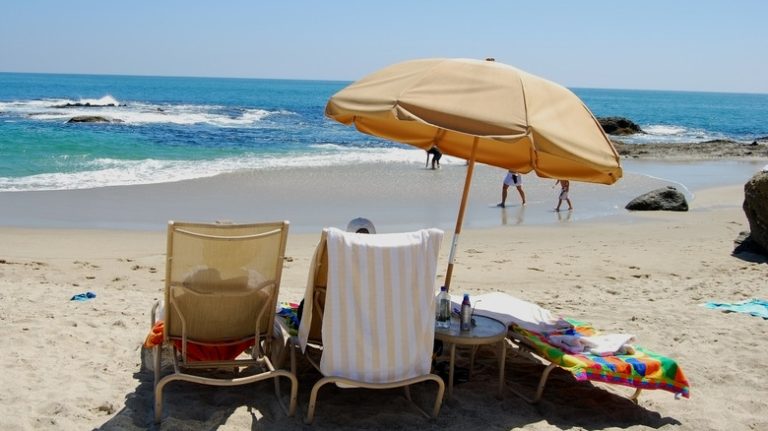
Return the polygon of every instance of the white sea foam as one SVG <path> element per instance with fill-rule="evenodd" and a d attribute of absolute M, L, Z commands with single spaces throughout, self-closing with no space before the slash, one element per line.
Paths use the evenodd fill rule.
<path fill-rule="evenodd" d="M 115 98 L 110 95 L 106 95 L 98 99 L 81 99 L 74 103 L 83 104 L 87 104 L 94 107 L 101 106 L 112 106 L 110 105 L 116 106 L 120 104 Z"/>
<path fill-rule="evenodd" d="M 617 139 L 627 143 L 687 143 L 702 142 L 717 139 L 724 139 L 727 137 L 721 134 L 716 134 L 699 129 L 689 128 L 677 125 L 645 124 L 640 127 L 645 133 L 623 136 Z"/>
<path fill-rule="evenodd" d="M 88 170 L 71 173 L 53 173 L 14 178 L 0 177 L 0 192 L 20 191 L 85 189 L 112 186 L 119 186 L 173 182 L 214 176 L 220 174 L 248 170 L 289 168 L 298 167 L 317 167 L 359 164 L 387 163 L 422 164 L 427 159 L 423 150 L 400 148 L 349 148 L 332 144 L 322 144 L 317 146 L 328 148 L 326 152 L 264 156 L 250 155 L 212 160 L 158 160 L 152 159 L 140 160 L 98 159 L 88 163 Z M 445 156 L 440 161 L 444 164 L 464 164 L 463 160 Z"/>
<path fill-rule="evenodd" d="M 75 116 L 90 115 L 97 115 L 128 124 L 175 124 L 182 125 L 203 124 L 220 127 L 250 127 L 257 126 L 268 116 L 277 114 L 284 115 L 293 114 L 284 110 L 272 111 L 261 109 L 244 109 L 233 113 L 226 110 L 224 106 L 210 105 L 173 104 L 157 104 L 137 102 L 121 103 L 111 96 L 107 95 L 99 99 L 82 99 L 78 100 L 54 99 L 0 102 L 0 112 L 13 115 L 17 115 L 43 121 L 66 121 Z"/>
<path fill-rule="evenodd" d="M 667 125 L 650 125 L 642 127 L 642 130 L 647 133 L 653 135 L 680 135 L 686 133 L 687 129 L 683 127 L 679 126 Z"/>

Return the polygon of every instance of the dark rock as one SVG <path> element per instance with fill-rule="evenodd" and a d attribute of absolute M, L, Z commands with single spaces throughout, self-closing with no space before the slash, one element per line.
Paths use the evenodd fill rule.
<path fill-rule="evenodd" d="M 760 246 L 757 242 L 752 239 L 750 232 L 744 231 L 739 233 L 738 237 L 734 240 L 735 246 L 733 253 L 735 255 L 739 254 L 746 253 L 761 255 L 768 257 L 768 250 Z"/>
<path fill-rule="evenodd" d="M 598 117 L 597 119 L 605 133 L 613 135 L 629 135 L 639 133 L 644 133 L 638 125 L 627 118 L 621 117 Z"/>
<path fill-rule="evenodd" d="M 110 119 L 100 116 L 76 116 L 68 120 L 67 123 L 94 123 L 105 122 L 109 123 Z"/>
<path fill-rule="evenodd" d="M 659 210 L 674 211 L 688 211 L 688 205 L 684 195 L 674 187 L 668 186 L 663 188 L 657 189 L 642 195 L 629 202 L 625 207 L 627 210 L 640 211 L 655 211 Z"/>
<path fill-rule="evenodd" d="M 101 104 L 93 104 L 93 105 L 89 102 L 84 103 L 78 102 L 73 103 L 68 103 L 57 105 L 51 106 L 54 108 L 61 108 L 80 107 L 89 108 L 110 107 L 116 107 L 119 106 L 113 103 Z"/>
<path fill-rule="evenodd" d="M 750 238 L 765 250 L 768 250 L 768 172 L 764 171 L 756 174 L 744 185 L 744 199 L 743 208 L 750 227 Z"/>
<path fill-rule="evenodd" d="M 739 142 L 727 139 L 711 139 L 713 140 L 708 140 L 700 142 L 700 144 L 720 144 L 724 145 L 733 144 L 741 145 Z"/>

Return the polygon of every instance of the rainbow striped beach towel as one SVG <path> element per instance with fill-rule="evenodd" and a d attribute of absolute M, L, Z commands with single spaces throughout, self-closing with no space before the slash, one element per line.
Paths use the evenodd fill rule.
<path fill-rule="evenodd" d="M 619 354 L 599 355 L 587 352 L 577 353 L 570 353 L 550 343 L 547 339 L 587 337 L 601 336 L 591 325 L 575 319 L 565 319 L 535 304 L 501 292 L 492 292 L 475 296 L 475 313 L 496 319 L 508 326 L 510 336 L 545 360 L 570 372 L 580 381 L 589 380 L 622 385 L 638 389 L 659 389 L 669 391 L 680 397 L 688 398 L 690 394 L 689 384 L 684 374 L 675 360 L 640 347 L 633 343 L 630 349 L 625 349 L 632 354 Z"/>
<path fill-rule="evenodd" d="M 509 327 L 517 335 L 524 339 L 527 345 L 535 350 L 538 355 L 570 372 L 580 381 L 589 380 L 622 385 L 642 389 L 659 389 L 671 392 L 678 396 L 689 398 L 690 394 L 689 384 L 682 370 L 675 360 L 635 345 L 634 353 L 609 356 L 600 356 L 592 354 L 570 354 L 550 344 L 546 340 L 552 333 L 542 334 L 527 330 L 513 324 Z M 573 326 L 570 335 L 595 336 L 598 332 L 590 325 L 574 319 L 566 318 Z"/>

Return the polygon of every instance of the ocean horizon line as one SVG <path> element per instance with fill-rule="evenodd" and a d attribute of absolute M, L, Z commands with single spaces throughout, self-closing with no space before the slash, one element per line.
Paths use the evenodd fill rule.
<path fill-rule="evenodd" d="M 240 81 L 247 81 L 251 80 L 260 81 L 295 82 L 336 83 L 347 85 L 363 77 L 364 75 L 354 79 L 303 78 L 254 77 L 238 76 L 179 75 L 173 74 L 166 75 L 156 74 L 97 73 L 85 72 L 40 72 L 18 71 L 0 71 L 0 75 L 29 75 L 52 76 L 95 77 L 136 78 L 149 78 L 156 79 L 160 78 L 177 79 L 227 80 Z M 622 91 L 657 93 L 665 93 L 727 95 L 756 95 L 761 96 L 768 95 L 768 92 L 754 92 L 714 90 L 671 89 L 651 88 L 605 87 L 600 87 L 576 85 L 566 85 L 560 84 L 573 91 L 582 90 L 592 91 L 597 90 Z"/>

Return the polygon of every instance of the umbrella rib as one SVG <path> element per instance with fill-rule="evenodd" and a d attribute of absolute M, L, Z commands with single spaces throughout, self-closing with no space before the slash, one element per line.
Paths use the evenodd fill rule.
<path fill-rule="evenodd" d="M 528 108 L 526 87 L 525 83 L 518 74 L 518 79 L 520 83 L 521 91 L 523 100 L 523 104 L 525 116 L 526 132 L 526 137 L 528 137 L 530 144 L 530 158 L 532 167 L 534 171 L 538 171 L 538 164 L 536 144 L 533 135 L 530 124 Z"/>

